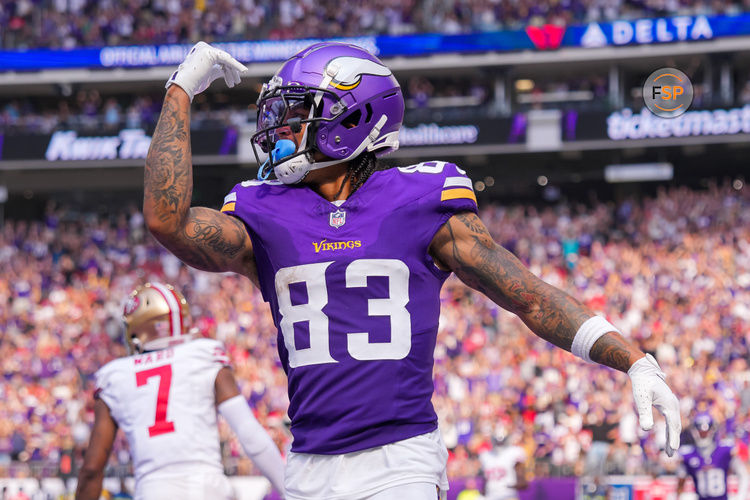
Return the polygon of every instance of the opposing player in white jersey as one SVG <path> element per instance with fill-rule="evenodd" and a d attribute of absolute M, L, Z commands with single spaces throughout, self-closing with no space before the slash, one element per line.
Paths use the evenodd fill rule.
<path fill-rule="evenodd" d="M 278 491 L 283 492 L 283 460 L 274 443 L 254 417 L 244 398 L 240 395 L 222 343 L 216 340 L 194 336 L 187 328 L 189 314 L 186 299 L 171 286 L 154 283 L 145 285 L 132 292 L 125 307 L 126 339 L 132 355 L 109 362 L 96 373 L 95 420 L 88 449 L 78 479 L 76 500 L 97 500 L 100 496 L 104 471 L 119 427 L 125 432 L 132 453 L 136 484 L 135 500 L 190 499 L 233 499 L 234 494 L 222 467 L 217 422 L 217 408 L 235 432 L 244 450 Z"/>
<path fill-rule="evenodd" d="M 512 500 L 518 498 L 518 490 L 524 490 L 528 485 L 526 477 L 525 462 L 527 458 L 526 453 L 521 447 L 509 444 L 507 439 L 503 437 L 493 438 L 493 448 L 479 455 L 479 459 L 485 479 L 485 499 L 490 500 Z"/>

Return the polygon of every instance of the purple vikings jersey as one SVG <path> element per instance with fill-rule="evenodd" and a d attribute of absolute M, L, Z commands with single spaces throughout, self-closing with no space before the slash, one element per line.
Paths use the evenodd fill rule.
<path fill-rule="evenodd" d="M 680 448 L 680 453 L 683 459 L 685 472 L 692 477 L 697 495 L 702 500 L 727 500 L 727 479 L 734 447 L 732 441 L 723 441 L 718 444 L 710 455 L 706 456 L 702 455 L 694 445 L 687 445 Z"/>
<path fill-rule="evenodd" d="M 436 161 L 376 172 L 340 206 L 329 202 L 304 185 L 284 185 L 276 181 L 247 181 L 237 185 L 226 198 L 222 211 L 239 217 L 245 223 L 252 240 L 262 294 L 269 304 L 279 333 L 279 354 L 288 378 L 293 452 L 324 454 L 347 453 L 391 443 L 435 430 L 438 421 L 431 403 L 433 358 L 438 326 L 440 288 L 449 274 L 438 269 L 427 252 L 436 231 L 455 213 L 478 210 L 470 179 L 454 164 Z"/>

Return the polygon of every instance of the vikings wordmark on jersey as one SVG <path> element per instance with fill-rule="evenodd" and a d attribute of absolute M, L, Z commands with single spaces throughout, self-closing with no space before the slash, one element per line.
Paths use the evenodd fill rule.
<path fill-rule="evenodd" d="M 304 185 L 284 185 L 277 181 L 248 181 L 237 185 L 227 197 L 222 211 L 244 220 L 252 240 L 263 297 L 268 301 L 279 333 L 279 354 L 288 376 L 294 452 L 325 454 L 345 453 L 375 447 L 429 432 L 437 428 L 437 418 L 431 404 L 433 355 L 438 325 L 440 288 L 449 274 L 436 267 L 427 251 L 436 231 L 455 213 L 478 210 L 470 179 L 454 164 L 436 161 L 376 172 L 340 206 L 329 202 Z"/>

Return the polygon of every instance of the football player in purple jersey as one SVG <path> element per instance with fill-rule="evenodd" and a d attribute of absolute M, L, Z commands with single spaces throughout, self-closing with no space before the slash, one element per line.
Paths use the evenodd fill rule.
<path fill-rule="evenodd" d="M 678 494 L 682 492 L 688 474 L 692 478 L 696 492 L 700 500 L 726 500 L 728 496 L 728 474 L 730 469 L 737 474 L 739 481 L 738 495 L 733 500 L 746 500 L 750 484 L 750 475 L 745 464 L 735 455 L 736 446 L 733 440 L 718 440 L 717 431 L 714 421 L 710 414 L 706 412 L 700 412 L 695 419 L 689 431 L 695 443 L 681 446 L 679 450 L 683 463 L 678 471 Z"/>
<path fill-rule="evenodd" d="M 331 42 L 313 44 L 287 60 L 263 88 L 258 101 L 257 130 L 251 141 L 261 165 L 257 179 L 240 183 L 226 196 L 221 210 L 190 206 L 193 185 L 190 143 L 190 105 L 193 97 L 222 75 L 230 87 L 238 83 L 245 68 L 224 51 L 199 42 L 167 82 L 167 92 L 145 165 L 144 215 L 151 233 L 182 261 L 200 270 L 242 273 L 258 287 L 269 304 L 278 332 L 279 356 L 288 377 L 291 429 L 294 438 L 286 469 L 287 499 L 432 499 L 445 493 L 447 452 L 439 434 L 436 414 L 431 404 L 433 356 L 438 326 L 440 288 L 451 272 L 502 307 L 518 315 L 535 334 L 585 360 L 600 363 L 629 374 L 642 428 L 653 427 L 652 406 L 664 413 L 667 425 L 666 451 L 670 456 L 679 446 L 680 420 L 678 403 L 655 360 L 625 339 L 614 326 L 567 294 L 534 276 L 515 256 L 494 242 L 479 216 L 471 181 L 457 165 L 437 160 L 398 168 L 383 168 L 376 159 L 396 149 L 404 111 L 403 91 L 389 69 L 376 56 L 357 46 Z"/>

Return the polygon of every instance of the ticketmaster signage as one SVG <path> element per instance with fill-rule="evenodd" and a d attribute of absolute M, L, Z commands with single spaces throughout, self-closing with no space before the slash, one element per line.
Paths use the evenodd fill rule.
<path fill-rule="evenodd" d="M 625 140 L 701 136 L 732 135 L 742 133 L 750 133 L 750 105 L 746 105 L 740 108 L 719 109 L 700 111 L 689 111 L 676 118 L 661 118 L 654 115 L 645 108 L 635 115 L 629 108 L 614 112 L 607 117 L 607 135 L 610 139 L 618 141 Z"/>
<path fill-rule="evenodd" d="M 421 56 L 445 53 L 472 53 L 529 50 L 552 50 L 564 47 L 594 48 L 608 46 L 700 41 L 733 36 L 750 35 L 750 13 L 734 16 L 679 16 L 668 18 L 654 18 L 570 26 L 530 26 L 525 29 L 458 35 L 424 34 L 397 36 L 371 36 L 335 39 L 339 41 L 359 45 L 384 58 L 400 56 Z M 173 66 L 180 63 L 191 46 L 186 44 L 173 44 L 71 49 L 67 50 L 39 49 L 11 51 L 0 51 L 0 71 L 72 68 L 103 68 Z M 244 63 L 282 61 L 303 48 L 322 39 L 271 41 L 246 41 L 216 44 Z"/>

